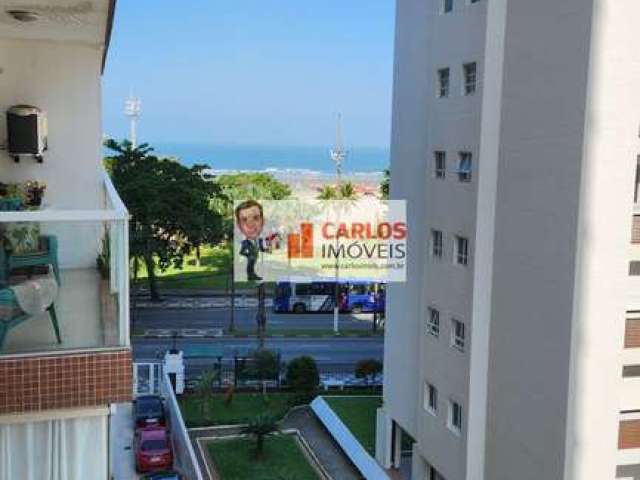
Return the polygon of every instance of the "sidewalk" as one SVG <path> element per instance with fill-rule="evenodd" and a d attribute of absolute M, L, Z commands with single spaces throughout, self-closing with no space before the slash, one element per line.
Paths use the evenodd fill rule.
<path fill-rule="evenodd" d="M 135 471 L 135 464 L 134 453 L 132 448 L 133 440 L 132 403 L 122 403 L 114 405 L 115 413 L 110 416 L 110 439 L 112 478 L 115 480 L 135 480 L 139 478 Z"/>

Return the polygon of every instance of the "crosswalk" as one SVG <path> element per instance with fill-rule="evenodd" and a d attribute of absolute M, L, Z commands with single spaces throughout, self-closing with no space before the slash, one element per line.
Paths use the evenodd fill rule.
<path fill-rule="evenodd" d="M 174 335 L 179 338 L 196 338 L 219 337 L 223 336 L 224 333 L 222 328 L 211 328 L 207 329 L 145 329 L 143 336 L 147 338 L 172 338 Z"/>
<path fill-rule="evenodd" d="M 228 298 L 202 298 L 188 297 L 186 298 L 173 298 L 164 300 L 160 302 L 154 302 L 147 300 L 139 300 L 134 302 L 136 308 L 151 308 L 174 309 L 204 309 L 229 308 L 231 305 L 231 300 Z M 258 300 L 255 298 L 236 298 L 234 304 L 236 308 L 258 308 Z M 265 306 L 270 309 L 273 305 L 273 299 L 265 299 Z"/>

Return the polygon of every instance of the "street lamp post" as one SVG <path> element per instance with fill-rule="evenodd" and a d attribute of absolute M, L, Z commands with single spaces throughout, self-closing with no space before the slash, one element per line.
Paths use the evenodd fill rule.
<path fill-rule="evenodd" d="M 336 190 L 340 199 L 341 192 L 341 184 L 342 164 L 345 158 L 345 152 L 342 141 L 341 122 L 341 114 L 338 114 L 337 118 L 336 141 L 335 148 L 330 152 L 332 160 L 335 162 L 336 168 L 336 175 L 337 181 Z M 339 334 L 339 302 L 340 298 L 339 277 L 339 240 L 336 234 L 336 252 L 335 275 L 334 302 L 333 328 L 334 334 Z"/>

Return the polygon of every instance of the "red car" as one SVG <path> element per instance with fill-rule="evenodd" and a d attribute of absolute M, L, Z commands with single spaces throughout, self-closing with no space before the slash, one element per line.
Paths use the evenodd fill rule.
<path fill-rule="evenodd" d="M 134 448 L 136 460 L 136 469 L 137 473 L 171 469 L 173 465 L 173 457 L 170 440 L 166 429 L 162 428 L 147 428 L 136 430 L 134 441 Z"/>

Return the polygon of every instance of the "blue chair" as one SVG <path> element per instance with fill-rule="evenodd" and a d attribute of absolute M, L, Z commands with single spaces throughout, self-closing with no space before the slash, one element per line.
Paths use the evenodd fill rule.
<path fill-rule="evenodd" d="M 58 261 L 58 244 L 57 237 L 53 235 L 40 236 L 40 249 L 36 252 L 19 255 L 15 255 L 4 248 L 0 247 L 0 284 L 7 284 L 12 270 L 20 268 L 52 265 L 54 274 L 59 286 L 61 283 Z"/>
<path fill-rule="evenodd" d="M 27 314 L 21 310 L 18 304 L 13 291 L 8 288 L 0 289 L 0 350 L 2 349 L 6 336 L 10 329 L 15 327 L 27 320 L 31 318 L 31 315 Z M 58 344 L 62 343 L 54 304 L 52 303 L 47 309 L 52 323 Z"/>

